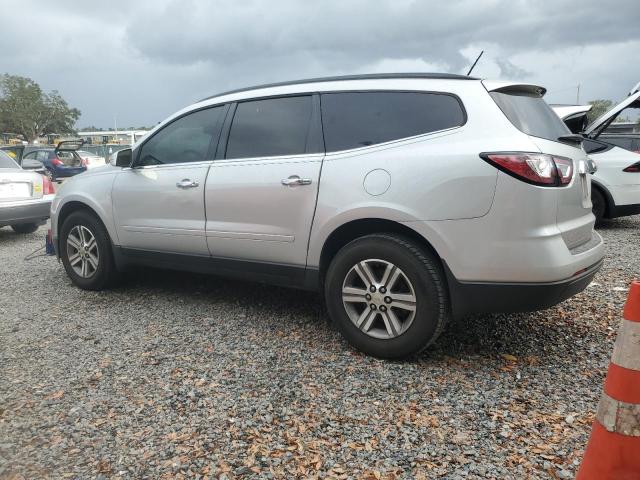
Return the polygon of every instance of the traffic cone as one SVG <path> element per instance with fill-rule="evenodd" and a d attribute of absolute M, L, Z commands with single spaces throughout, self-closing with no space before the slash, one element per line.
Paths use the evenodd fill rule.
<path fill-rule="evenodd" d="M 591 436 L 584 455 L 576 480 L 640 480 L 640 282 L 634 281 L 631 285 L 623 313 L 623 320 L 618 332 L 613 354 L 605 382 L 604 390 L 592 428 Z"/>

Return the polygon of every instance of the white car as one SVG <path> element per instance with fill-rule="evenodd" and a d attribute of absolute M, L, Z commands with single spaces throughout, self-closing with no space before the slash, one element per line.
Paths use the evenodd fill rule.
<path fill-rule="evenodd" d="M 48 219 L 52 200 L 55 194 L 52 182 L 45 176 L 34 171 L 25 170 L 20 166 L 4 151 L 0 151 L 0 227 L 9 226 L 17 233 L 33 233 Z"/>
<path fill-rule="evenodd" d="M 608 141 L 604 131 L 625 109 L 640 109 L 640 83 L 630 93 L 628 97 L 595 120 L 590 124 L 586 125 L 586 113 L 591 109 L 592 105 L 553 105 L 552 107 L 573 133 L 582 133 L 586 138 L 583 143 L 584 148 L 587 153 L 597 164 L 597 170 L 592 177 L 592 197 L 593 211 L 597 221 L 608 218 L 613 218 L 630 215 L 640 214 L 640 153 L 623 148 Z"/>
<path fill-rule="evenodd" d="M 406 357 L 427 348 L 441 333 L 449 318 L 484 312 L 530 311 L 550 307 L 585 289 L 601 266 L 604 252 L 603 240 L 593 229 L 594 218 L 591 212 L 589 159 L 576 139 L 543 99 L 545 88 L 517 83 L 482 81 L 464 75 L 424 74 L 378 74 L 295 81 L 237 90 L 210 97 L 183 109 L 160 124 L 130 149 L 120 150 L 111 164 L 76 176 L 62 184 L 52 204 L 51 226 L 55 250 L 72 282 L 82 289 L 102 290 L 118 279 L 118 272 L 140 265 L 211 273 L 323 291 L 329 314 L 345 337 L 360 350 L 384 358 Z"/>
<path fill-rule="evenodd" d="M 82 151 L 77 151 L 78 155 L 82 158 L 84 165 L 89 169 L 95 168 L 100 166 L 104 166 L 106 163 L 104 158 L 95 154 L 91 152 L 80 150 Z"/>

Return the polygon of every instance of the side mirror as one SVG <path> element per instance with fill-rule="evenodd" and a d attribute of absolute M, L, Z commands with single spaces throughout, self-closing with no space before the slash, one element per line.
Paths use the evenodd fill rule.
<path fill-rule="evenodd" d="M 130 167 L 132 162 L 132 149 L 125 149 L 117 152 L 112 155 L 111 160 L 111 164 L 118 167 Z"/>

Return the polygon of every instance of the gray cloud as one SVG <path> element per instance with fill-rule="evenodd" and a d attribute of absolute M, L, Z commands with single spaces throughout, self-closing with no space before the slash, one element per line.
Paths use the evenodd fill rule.
<path fill-rule="evenodd" d="M 161 0 L 145 2 L 112 1 L 107 5 L 65 0 L 43 4 L 32 0 L 7 0 L 2 7 L 20 21 L 3 23 L 0 35 L 3 52 L 2 71 L 34 77 L 45 89 L 57 89 L 84 112 L 79 124 L 124 125 L 153 124 L 181 106 L 221 90 L 258 83 L 320 75 L 370 71 L 437 70 L 463 73 L 481 49 L 487 50 L 473 73 L 479 76 L 522 79 L 548 86 L 550 101 L 570 101 L 579 82 L 585 101 L 592 98 L 616 98 L 624 95 L 640 74 L 631 58 L 640 46 L 640 10 L 635 0 L 616 1 L 615 8 L 608 8 L 600 1 L 509 1 L 487 0 L 447 2 L 398 0 L 326 0 L 322 2 L 235 0 Z"/>

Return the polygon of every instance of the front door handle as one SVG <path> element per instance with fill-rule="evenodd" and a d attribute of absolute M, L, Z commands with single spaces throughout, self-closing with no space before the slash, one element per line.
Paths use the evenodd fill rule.
<path fill-rule="evenodd" d="M 290 176 L 286 179 L 282 179 L 281 181 L 282 185 L 291 187 L 294 186 L 305 185 L 309 185 L 313 182 L 312 181 L 311 179 L 302 178 L 297 175 L 294 175 Z"/>
<path fill-rule="evenodd" d="M 175 183 L 178 188 L 184 189 L 198 187 L 199 185 L 198 181 L 193 181 L 189 179 L 183 179 L 182 181 Z"/>

